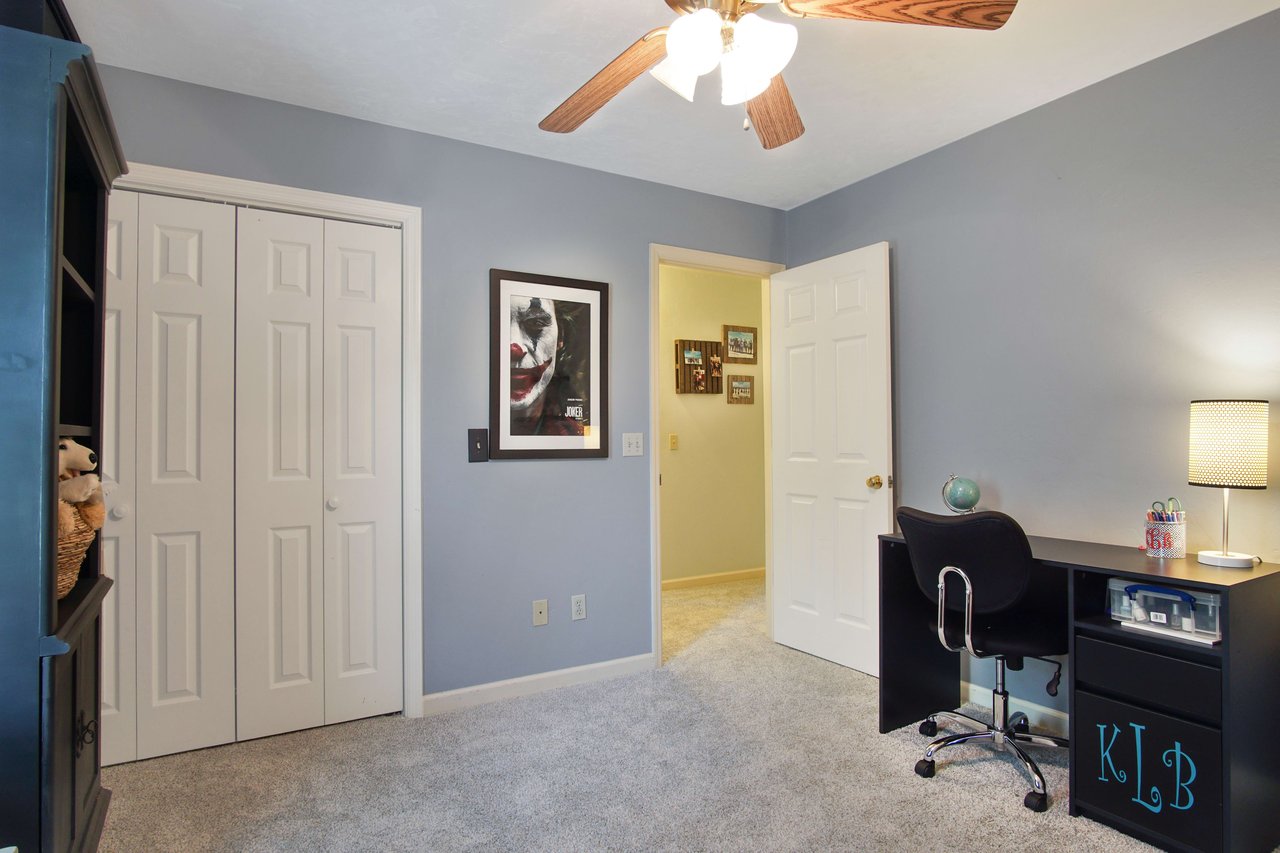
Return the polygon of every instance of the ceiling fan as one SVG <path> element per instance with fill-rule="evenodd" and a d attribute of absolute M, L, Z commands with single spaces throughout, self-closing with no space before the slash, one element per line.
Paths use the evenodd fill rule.
<path fill-rule="evenodd" d="M 723 105 L 745 103 L 748 120 L 766 150 L 779 147 L 803 135 L 804 127 L 781 73 L 795 51 L 797 36 L 795 26 L 768 20 L 753 14 L 764 5 L 776 5 L 786 14 L 796 18 L 847 19 L 993 30 L 1006 24 L 1018 0 L 752 0 L 664 0 L 681 17 L 668 26 L 656 28 L 637 40 L 538 124 L 542 130 L 560 133 L 572 132 L 645 71 L 691 102 L 698 77 L 720 67 Z"/>

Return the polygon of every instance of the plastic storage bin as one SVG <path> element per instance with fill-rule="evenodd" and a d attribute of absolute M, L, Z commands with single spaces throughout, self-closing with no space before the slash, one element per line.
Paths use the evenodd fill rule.
<path fill-rule="evenodd" d="M 1210 645 L 1221 641 L 1220 611 L 1221 603 L 1219 594 L 1146 584 L 1121 578 L 1111 578 L 1108 582 L 1108 613 L 1125 628 L 1146 631 L 1183 640 Z"/>

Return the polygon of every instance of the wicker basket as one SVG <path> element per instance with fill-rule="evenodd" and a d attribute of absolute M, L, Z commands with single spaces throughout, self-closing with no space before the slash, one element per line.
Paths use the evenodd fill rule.
<path fill-rule="evenodd" d="M 71 531 L 58 539 L 56 561 L 56 598 L 61 599 L 68 595 L 78 580 L 80 568 L 86 553 L 95 536 L 96 532 L 85 520 L 80 513 L 72 507 L 75 524 Z"/>

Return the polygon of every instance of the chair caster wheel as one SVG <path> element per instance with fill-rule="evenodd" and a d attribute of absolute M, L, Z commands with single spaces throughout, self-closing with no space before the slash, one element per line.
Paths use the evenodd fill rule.
<path fill-rule="evenodd" d="M 1024 717 L 1016 722 L 1013 728 L 1015 732 L 1026 734 L 1030 732 L 1029 725 L 1029 721 Z"/>
<path fill-rule="evenodd" d="M 935 761 L 927 759 L 922 759 L 916 763 L 915 768 L 916 774 L 923 778 L 932 778 L 935 774 Z"/>
<path fill-rule="evenodd" d="M 919 734 L 929 737 L 936 737 L 938 729 L 936 721 L 932 720 L 925 720 L 919 725 Z"/>
<path fill-rule="evenodd" d="M 1048 806 L 1047 795 L 1043 793 L 1038 793 L 1034 791 L 1029 791 L 1024 798 L 1024 806 L 1032 811 L 1041 813 L 1047 811 Z"/>

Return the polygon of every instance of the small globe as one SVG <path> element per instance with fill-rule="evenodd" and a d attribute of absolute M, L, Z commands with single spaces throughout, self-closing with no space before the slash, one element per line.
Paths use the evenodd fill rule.
<path fill-rule="evenodd" d="M 976 482 L 968 478 L 958 477 L 953 474 L 944 484 L 942 490 L 942 499 L 947 508 L 956 513 L 965 513 L 972 512 L 980 500 L 980 490 Z"/>

